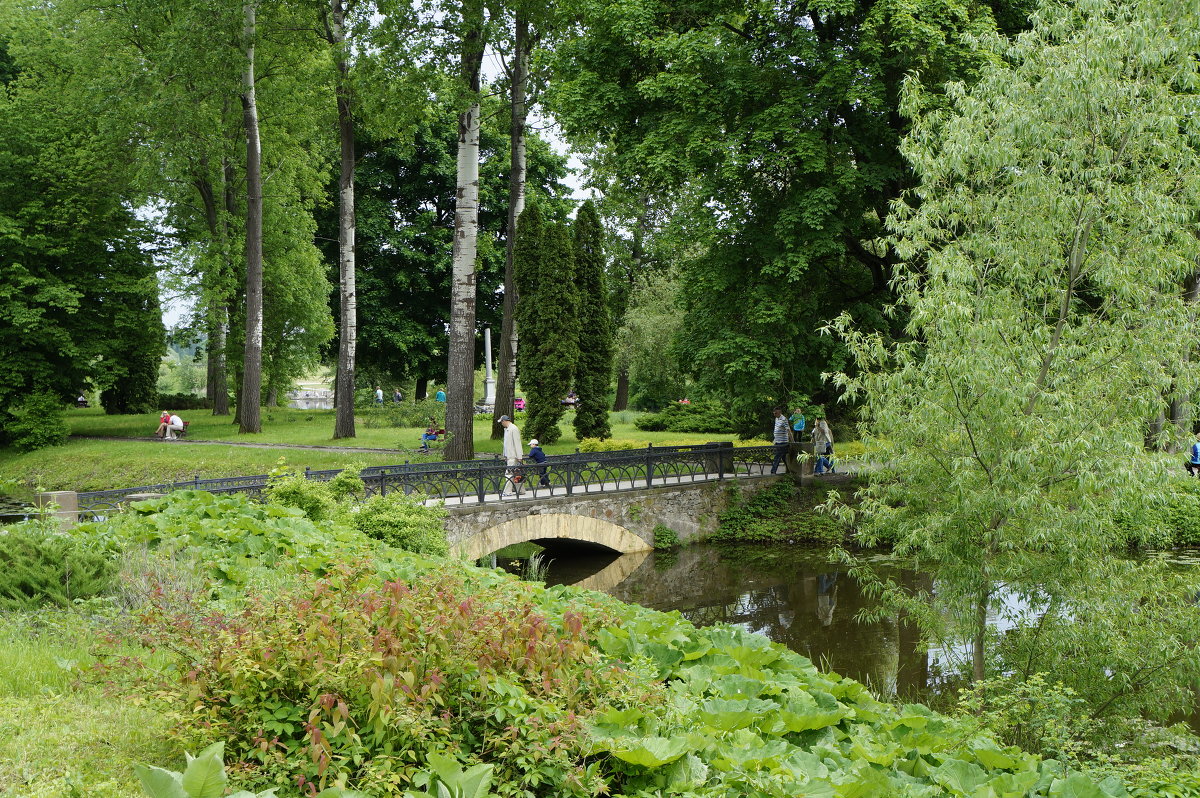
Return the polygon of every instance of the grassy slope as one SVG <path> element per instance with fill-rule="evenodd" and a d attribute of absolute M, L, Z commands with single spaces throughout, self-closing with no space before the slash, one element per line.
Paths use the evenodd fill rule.
<path fill-rule="evenodd" d="M 99 631 L 91 628 L 75 613 L 0 614 L 0 764 L 0 795 L 30 798 L 76 796 L 95 798 L 132 798 L 143 794 L 132 771 L 135 763 L 167 764 L 179 757 L 165 741 L 165 718 L 137 705 L 107 695 L 98 687 L 80 682 L 76 666 L 92 661 L 87 649 Z"/>
<path fill-rule="evenodd" d="M 414 428 L 367 429 L 359 424 L 357 439 L 332 441 L 333 411 L 272 410 L 265 412 L 262 435 L 240 436 L 227 418 L 208 415 L 203 411 L 185 414 L 190 423 L 189 437 L 198 440 L 274 443 L 351 447 L 396 448 L 395 453 L 288 450 L 234 446 L 197 446 L 153 440 L 137 441 L 71 440 L 67 445 L 25 454 L 0 449 L 0 481 L 10 479 L 48 490 L 95 490 L 203 478 L 268 473 L 282 456 L 289 464 L 316 469 L 337 468 L 354 461 L 370 465 L 384 465 L 441 458 L 438 453 L 426 457 L 415 452 L 421 430 Z M 71 410 L 67 415 L 73 434 L 104 437 L 150 437 L 156 426 L 155 416 L 105 416 L 101 410 Z M 733 439 L 731 435 L 642 432 L 632 425 L 633 413 L 613 414 L 613 437 L 646 444 L 691 443 Z M 475 424 L 475 451 L 500 453 L 502 443 L 490 439 L 490 417 L 479 417 Z M 560 442 L 543 448 L 550 454 L 572 453 L 578 445 L 568 416 Z"/>

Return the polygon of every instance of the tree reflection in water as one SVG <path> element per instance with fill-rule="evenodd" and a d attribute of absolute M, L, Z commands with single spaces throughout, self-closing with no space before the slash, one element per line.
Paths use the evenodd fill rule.
<path fill-rule="evenodd" d="M 673 561 L 657 562 L 658 552 L 647 557 L 617 584 L 602 588 L 621 600 L 665 611 L 676 610 L 699 626 L 728 622 L 766 636 L 813 660 L 819 666 L 864 682 L 882 696 L 917 697 L 930 686 L 930 672 L 926 654 L 918 648 L 919 634 L 892 614 L 875 623 L 860 623 L 855 615 L 875 604 L 843 570 L 830 563 L 826 550 L 777 547 L 750 547 L 730 548 L 699 545 L 672 552 Z M 613 567 L 615 556 L 558 558 L 552 565 L 547 584 L 575 583 L 606 569 L 612 574 L 626 569 Z M 890 576 L 913 589 L 932 588 L 929 575 L 891 568 Z"/>

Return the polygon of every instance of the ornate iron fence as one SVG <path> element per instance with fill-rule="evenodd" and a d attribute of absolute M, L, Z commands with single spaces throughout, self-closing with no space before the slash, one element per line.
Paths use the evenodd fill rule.
<path fill-rule="evenodd" d="M 419 494 L 451 504 L 477 504 L 518 498 L 533 498 L 622 491 L 767 474 L 774 454 L 773 446 L 735 447 L 725 442 L 694 446 L 652 447 L 645 449 L 549 456 L 543 465 L 527 461 L 511 469 L 501 459 L 375 466 L 361 470 L 368 497 L 399 491 L 409 495 Z M 214 493 L 245 493 L 258 497 L 268 484 L 268 474 L 204 480 L 197 477 L 191 480 L 112 490 L 78 493 L 80 518 L 104 516 L 115 511 L 137 494 L 162 493 L 187 489 L 205 490 Z M 330 481 L 340 470 L 304 470 L 308 480 Z"/>

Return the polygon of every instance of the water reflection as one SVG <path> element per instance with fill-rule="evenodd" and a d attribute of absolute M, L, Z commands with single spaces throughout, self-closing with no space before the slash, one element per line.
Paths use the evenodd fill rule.
<path fill-rule="evenodd" d="M 930 682 L 928 658 L 918 647 L 918 632 L 892 614 L 870 624 L 856 620 L 859 611 L 876 606 L 844 569 L 830 563 L 824 550 L 748 547 L 732 549 L 695 545 L 677 552 L 654 552 L 641 555 L 640 563 L 626 557 L 581 555 L 553 558 L 546 581 L 550 584 L 574 584 L 603 590 L 622 600 L 665 611 L 676 610 L 699 626 L 725 622 L 765 635 L 812 659 L 819 666 L 867 683 L 881 695 L 917 696 Z M 932 588 L 930 576 L 892 569 L 891 576 L 912 590 Z"/>

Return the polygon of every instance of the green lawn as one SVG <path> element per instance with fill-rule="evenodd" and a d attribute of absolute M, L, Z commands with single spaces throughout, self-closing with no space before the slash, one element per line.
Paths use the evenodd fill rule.
<path fill-rule="evenodd" d="M 60 798 L 64 796 L 87 796 L 91 798 L 132 798 L 143 794 L 133 772 L 134 763 L 168 764 L 181 756 L 167 740 L 168 718 L 146 707 L 106 693 L 100 686 L 81 682 L 79 668 L 94 661 L 89 650 L 106 630 L 92 627 L 82 615 L 69 611 L 45 610 L 37 612 L 0 612 L 0 763 L 0 794 L 36 798 Z"/>
<path fill-rule="evenodd" d="M 287 409 L 263 409 L 263 434 L 240 436 L 228 417 L 213 417 L 205 410 L 179 414 L 189 422 L 189 438 L 195 440 L 275 443 L 351 447 L 388 448 L 395 452 L 343 452 L 295 449 L 291 450 L 163 442 L 151 438 L 157 425 L 157 416 L 108 416 L 98 409 L 72 409 L 66 413 L 73 434 L 103 437 L 143 437 L 141 441 L 72 439 L 67 445 L 25 454 L 0 448 L 0 482 L 10 480 L 47 490 L 97 490 L 203 478 L 260 474 L 270 471 L 282 456 L 291 465 L 321 469 L 338 468 L 355 461 L 371 466 L 440 459 L 440 448 L 430 456 L 417 453 L 421 428 L 368 428 L 359 424 L 356 439 L 332 440 L 334 411 L 307 411 Z M 644 445 L 691 444 L 734 439 L 732 434 L 695 434 L 638 431 L 633 424 L 636 412 L 612 413 L 614 438 Z M 502 443 L 490 439 L 490 416 L 478 416 L 474 426 L 476 452 L 500 453 Z M 544 447 L 548 454 L 572 454 L 578 445 L 569 413 L 561 427 L 563 434 L 558 443 Z"/>

